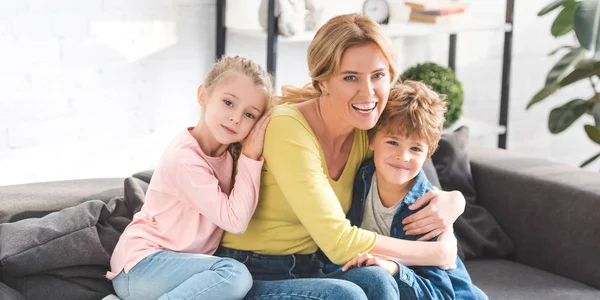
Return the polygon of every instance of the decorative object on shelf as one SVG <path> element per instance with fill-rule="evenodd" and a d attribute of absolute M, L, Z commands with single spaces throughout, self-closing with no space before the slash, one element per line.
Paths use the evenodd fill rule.
<path fill-rule="evenodd" d="M 460 19 L 464 13 L 467 6 L 467 3 L 463 1 L 453 0 L 410 0 L 405 3 L 411 10 L 409 17 L 409 21 L 421 22 L 439 24 L 446 24 L 454 22 Z"/>
<path fill-rule="evenodd" d="M 589 81 L 592 95 L 589 99 L 573 99 L 562 105 L 551 110 L 548 120 L 549 131 L 554 134 L 561 133 L 584 114 L 591 116 L 594 121 L 595 125 L 585 124 L 584 129 L 589 138 L 594 142 L 600 145 L 600 91 L 596 88 L 599 82 L 600 66 L 600 0 L 555 0 L 539 11 L 538 16 L 542 16 L 556 9 L 561 9 L 551 27 L 551 34 L 556 37 L 574 33 L 579 44 L 562 46 L 551 52 L 550 57 L 562 51 L 567 51 L 547 74 L 544 87 L 527 103 L 527 109 L 551 95 L 558 90 L 579 81 Z M 600 151 L 579 166 L 584 167 L 600 157 Z"/>
<path fill-rule="evenodd" d="M 274 14 L 279 18 L 277 26 L 279 34 L 283 36 L 292 36 L 310 30 L 315 30 L 320 26 L 323 21 L 323 2 L 318 0 L 274 0 L 278 2 L 276 6 L 278 9 Z M 268 25 L 267 23 L 268 5 L 269 0 L 261 0 L 259 11 L 259 22 L 265 31 Z"/>
<path fill-rule="evenodd" d="M 408 79 L 412 80 L 421 81 L 429 86 L 433 90 L 438 93 L 446 96 L 448 109 L 445 115 L 446 120 L 443 128 L 448 128 L 457 121 L 462 114 L 462 107 L 464 95 L 462 85 L 456 77 L 453 71 L 449 68 L 431 62 L 429 63 L 419 64 L 406 70 L 400 77 L 400 80 Z"/>
<path fill-rule="evenodd" d="M 387 0 L 365 0 L 363 4 L 363 9 L 362 14 L 372 19 L 376 22 L 380 24 L 388 24 L 390 17 L 390 6 Z"/>

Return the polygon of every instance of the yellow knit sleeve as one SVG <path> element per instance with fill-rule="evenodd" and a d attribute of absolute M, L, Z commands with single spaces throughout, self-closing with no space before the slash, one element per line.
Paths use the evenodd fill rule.
<path fill-rule="evenodd" d="M 266 132 L 263 156 L 265 160 L 265 170 L 270 173 L 282 192 L 285 199 L 301 223 L 321 250 L 335 263 L 340 264 L 346 263 L 357 253 L 369 252 L 376 242 L 376 234 L 350 225 L 326 174 L 318 142 L 308 125 L 288 115 L 279 115 L 272 118 Z"/>

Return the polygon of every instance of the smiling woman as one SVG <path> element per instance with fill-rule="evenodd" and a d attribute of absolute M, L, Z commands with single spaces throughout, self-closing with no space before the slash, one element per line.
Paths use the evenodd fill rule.
<path fill-rule="evenodd" d="M 277 299 L 293 294 L 298 298 L 323 299 L 399 299 L 397 283 L 386 269 L 375 267 L 354 268 L 347 271 L 324 275 L 321 262 L 316 255 L 318 248 L 335 263 L 344 264 L 360 253 L 369 252 L 376 255 L 393 257 L 398 261 L 409 265 L 422 264 L 439 266 L 452 264 L 456 253 L 456 243 L 405 241 L 377 235 L 373 232 L 352 227 L 345 217 L 350 208 L 354 177 L 361 163 L 372 154 L 368 146 L 367 130 L 375 126 L 387 102 L 391 84 L 397 76 L 394 50 L 391 42 L 380 26 L 368 18 L 357 14 L 336 16 L 318 30 L 308 49 L 308 62 L 312 83 L 302 88 L 285 87 L 279 105 L 273 108 L 265 136 L 263 156 L 265 163 L 262 171 L 259 203 L 245 233 L 239 235 L 225 234 L 216 255 L 231 257 L 245 263 L 255 280 L 247 298 L 262 297 Z M 444 220 L 451 224 L 462 210 L 461 196 L 453 198 L 442 191 L 438 198 L 451 198 L 445 202 L 453 204 Z"/>

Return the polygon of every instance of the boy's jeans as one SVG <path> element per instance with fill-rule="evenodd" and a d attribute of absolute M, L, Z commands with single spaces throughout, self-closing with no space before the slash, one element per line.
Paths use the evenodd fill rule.
<path fill-rule="evenodd" d="M 143 259 L 127 273 L 121 271 L 112 281 L 116 293 L 122 300 L 153 299 L 165 300 L 170 299 L 186 300 L 197 299 L 242 299 L 252 286 L 252 277 L 244 265 L 232 259 L 200 254 L 180 253 L 168 251 L 159 251 Z"/>
<path fill-rule="evenodd" d="M 340 271 L 325 275 L 321 270 L 322 262 L 314 255 L 262 255 L 251 252 L 220 247 L 214 255 L 233 258 L 245 264 L 252 274 L 255 280 L 252 288 L 248 293 L 245 299 L 254 299 L 269 300 L 273 299 L 350 300 L 356 299 L 397 300 L 399 296 L 398 287 L 393 277 L 380 267 L 367 267 L 355 268 L 345 272 Z"/>

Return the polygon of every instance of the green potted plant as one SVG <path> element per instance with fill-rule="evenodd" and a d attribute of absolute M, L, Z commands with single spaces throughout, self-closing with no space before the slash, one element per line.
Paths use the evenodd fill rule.
<path fill-rule="evenodd" d="M 598 87 L 600 72 L 600 0 L 555 0 L 539 11 L 538 16 L 542 16 L 557 9 L 561 9 L 551 27 L 551 34 L 556 37 L 568 34 L 575 34 L 575 45 L 564 45 L 548 54 L 552 56 L 560 52 L 565 52 L 549 72 L 546 78 L 544 87 L 533 96 L 527 105 L 527 109 L 545 99 L 558 90 L 580 81 L 589 81 L 590 87 L 590 94 L 588 99 L 570 99 L 565 103 L 551 110 L 548 120 L 549 131 L 554 134 L 562 132 L 583 115 L 589 115 L 595 124 L 584 124 L 584 131 L 592 141 L 600 145 L 600 95 Z M 584 167 L 600 157 L 600 151 L 582 163 L 580 167 Z"/>
<path fill-rule="evenodd" d="M 444 128 L 448 128 L 458 120 L 462 113 L 462 107 L 464 94 L 462 86 L 451 69 L 437 64 L 429 62 L 430 63 L 419 64 L 406 70 L 400 77 L 400 80 L 410 79 L 409 80 L 421 81 L 427 85 L 436 92 L 445 96 L 447 100 L 447 111 L 445 115 L 446 120 L 445 121 Z"/>

